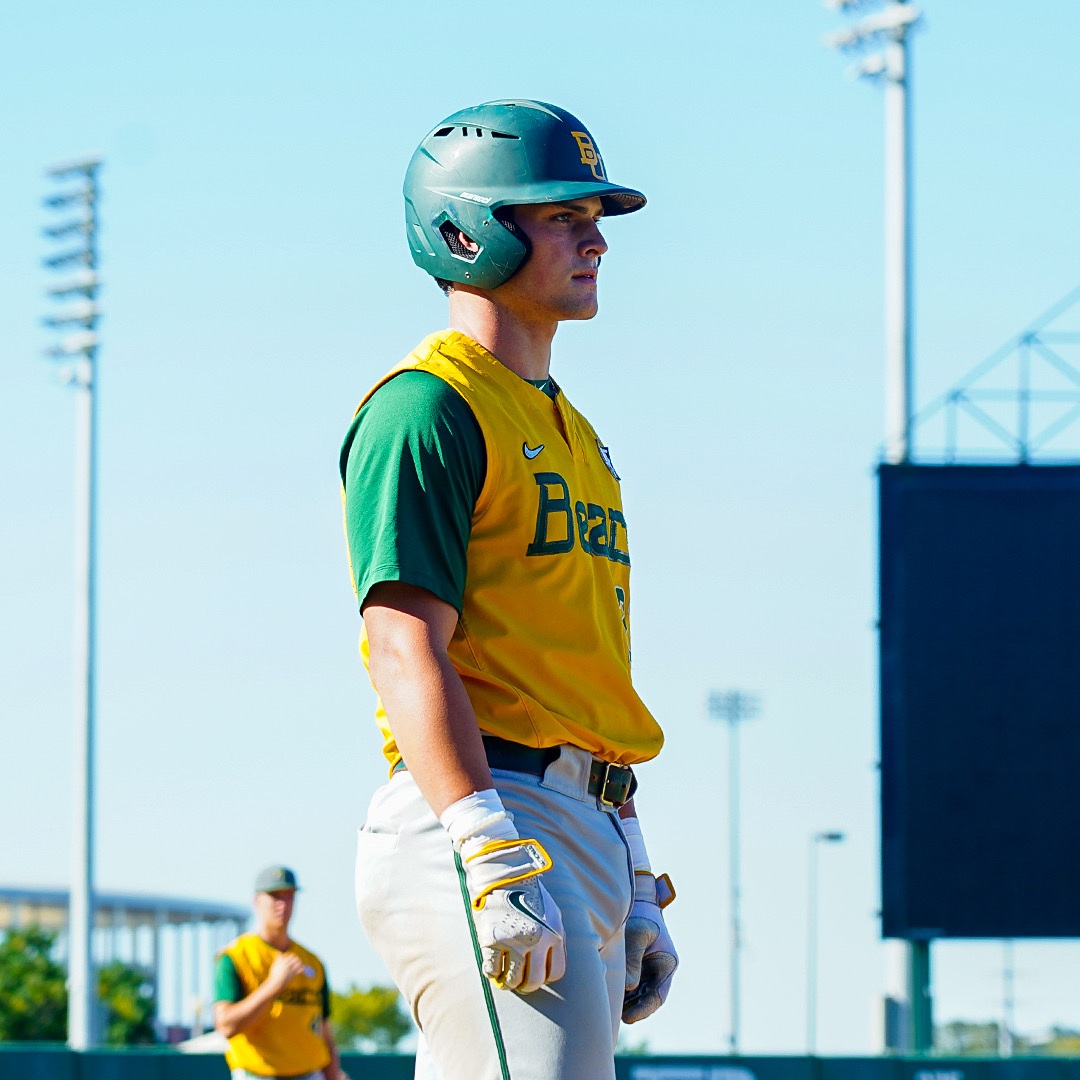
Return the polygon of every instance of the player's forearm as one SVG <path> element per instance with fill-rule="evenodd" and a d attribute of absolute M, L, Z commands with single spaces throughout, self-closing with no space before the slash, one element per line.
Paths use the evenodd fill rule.
<path fill-rule="evenodd" d="M 398 666 L 397 676 L 384 682 L 385 689 L 377 684 L 391 730 L 406 764 L 422 794 L 438 816 L 448 806 L 475 791 L 484 790 L 493 786 L 475 715 L 460 678 L 448 660 L 414 653 Z"/>
<path fill-rule="evenodd" d="M 473 709 L 460 677 L 447 656 L 446 648 L 458 618 L 453 608 L 420 589 L 405 593 L 399 588 L 379 595 L 395 603 L 369 603 L 364 610 L 369 646 L 369 670 L 400 752 L 416 784 L 436 814 L 471 793 L 494 786 Z"/>
<path fill-rule="evenodd" d="M 227 1038 L 231 1038 L 253 1026 L 268 1010 L 278 991 L 277 985 L 269 983 L 263 983 L 251 994 L 235 1003 L 217 1002 L 214 1006 L 214 1025 L 216 1030 Z"/>

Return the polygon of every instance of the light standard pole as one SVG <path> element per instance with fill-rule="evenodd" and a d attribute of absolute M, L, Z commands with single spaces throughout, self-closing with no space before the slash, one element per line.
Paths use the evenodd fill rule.
<path fill-rule="evenodd" d="M 1004 1057 L 1011 1057 L 1014 1049 L 1015 1015 L 1015 972 L 1014 941 L 1006 938 L 1003 942 L 1003 1011 L 999 1040 L 999 1056 Z"/>
<path fill-rule="evenodd" d="M 68 186 L 44 200 L 47 208 L 58 211 L 78 210 L 78 216 L 44 229 L 48 238 L 75 244 L 43 260 L 47 269 L 75 273 L 47 291 L 53 299 L 74 300 L 45 319 L 46 326 L 66 332 L 46 355 L 66 362 L 61 374 L 76 390 L 75 581 L 74 687 L 75 705 L 73 806 L 74 810 L 73 860 L 68 915 L 68 1044 L 74 1049 L 83 1050 L 96 1043 L 95 1018 L 96 993 L 92 945 L 94 917 L 94 765 L 96 522 L 96 418 L 95 365 L 98 346 L 97 207 L 99 158 L 89 157 L 57 166 L 47 171 L 48 178 Z"/>
<path fill-rule="evenodd" d="M 824 0 L 826 7 L 846 13 L 866 8 L 876 9 L 843 30 L 825 36 L 825 45 L 844 51 L 858 51 L 873 45 L 883 50 L 860 61 L 850 70 L 853 75 L 885 82 L 885 326 L 886 345 L 885 460 L 891 464 L 908 463 L 912 454 L 912 412 L 913 390 L 911 347 L 912 308 L 911 267 L 911 169 L 909 92 L 911 79 L 909 39 L 922 14 L 911 0 Z M 928 1052 L 933 1046 L 930 939 L 912 939 L 905 942 L 910 1045 L 915 1052 Z"/>
<path fill-rule="evenodd" d="M 820 843 L 838 843 L 844 840 L 844 833 L 837 831 L 820 831 L 811 833 L 809 847 L 808 890 L 807 983 L 807 1056 L 816 1056 L 817 1018 L 817 1000 L 818 874 L 817 852 Z"/>
<path fill-rule="evenodd" d="M 732 1055 L 739 1054 L 740 1012 L 740 956 L 742 947 L 739 830 L 739 725 L 760 713 L 760 695 L 734 689 L 723 691 L 712 691 L 708 698 L 708 714 L 710 718 L 726 722 L 728 726 L 729 758 L 729 876 L 730 898 L 730 1022 L 729 1047 Z"/>
<path fill-rule="evenodd" d="M 910 82 L 909 35 L 921 12 L 908 0 L 893 0 L 846 29 L 827 36 L 826 45 L 842 50 L 857 50 L 869 45 L 883 45 L 882 53 L 865 58 L 853 68 L 853 75 L 884 80 L 885 88 L 885 322 L 886 351 L 885 456 L 889 463 L 902 463 L 910 460 L 913 388 L 911 354 L 911 177 L 909 88 Z M 873 0 L 824 0 L 827 7 L 846 12 L 873 5 Z"/>

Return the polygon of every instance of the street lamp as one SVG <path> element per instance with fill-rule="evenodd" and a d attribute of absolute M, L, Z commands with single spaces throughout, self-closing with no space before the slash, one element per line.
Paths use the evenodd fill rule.
<path fill-rule="evenodd" d="M 730 1023 L 729 1046 L 733 1056 L 739 1053 L 740 1005 L 740 958 L 742 943 L 740 903 L 739 810 L 739 749 L 738 730 L 741 723 L 757 716 L 761 710 L 759 694 L 733 689 L 710 692 L 707 705 L 709 718 L 726 722 L 728 726 L 729 756 L 729 863 L 731 940 L 730 963 Z"/>
<path fill-rule="evenodd" d="M 808 893 L 807 984 L 807 1056 L 814 1056 L 816 1052 L 817 1020 L 817 939 L 818 935 L 817 888 L 818 873 L 817 864 L 817 854 L 819 843 L 838 843 L 844 841 L 844 833 L 837 831 L 819 831 L 811 834 L 809 848 Z"/>
<path fill-rule="evenodd" d="M 885 87 L 886 127 L 885 198 L 885 325 L 886 347 L 886 413 L 885 458 L 890 463 L 905 463 L 911 456 L 911 425 L 913 390 L 911 355 L 910 115 L 907 96 L 910 82 L 909 35 L 921 16 L 919 10 L 908 0 L 894 0 L 843 30 L 825 36 L 826 46 L 848 52 L 871 46 L 884 46 L 880 53 L 865 58 L 852 67 L 851 75 L 883 80 Z M 825 0 L 825 6 L 844 13 L 879 4 L 862 0 Z"/>
<path fill-rule="evenodd" d="M 47 178 L 65 186 L 44 200 L 49 210 L 77 214 L 44 229 L 45 236 L 66 246 L 42 261 L 49 270 L 67 273 L 69 277 L 46 291 L 52 299 L 67 302 L 44 320 L 46 326 L 63 334 L 46 355 L 64 363 L 60 375 L 76 390 L 75 583 L 74 684 L 75 693 L 74 772 L 73 794 L 74 812 L 73 861 L 68 916 L 68 1044 L 78 1051 L 94 1045 L 96 992 L 92 945 L 94 917 L 94 763 L 96 519 L 96 403 L 94 390 L 98 337 L 97 215 L 99 158 L 91 156 L 48 169 Z"/>

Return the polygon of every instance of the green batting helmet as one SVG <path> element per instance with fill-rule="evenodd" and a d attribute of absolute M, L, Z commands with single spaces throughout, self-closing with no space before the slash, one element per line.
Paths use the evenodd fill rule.
<path fill-rule="evenodd" d="M 509 279 L 526 259 L 528 245 L 495 215 L 501 207 L 601 197 L 606 215 L 624 214 L 640 209 L 647 201 L 639 191 L 609 183 L 602 158 L 591 135 L 577 118 L 556 106 L 533 100 L 500 100 L 455 112 L 430 132 L 413 155 L 404 182 L 408 241 L 416 264 L 436 278 L 494 289 Z M 480 246 L 478 253 L 466 249 L 456 237 L 459 230 Z"/>

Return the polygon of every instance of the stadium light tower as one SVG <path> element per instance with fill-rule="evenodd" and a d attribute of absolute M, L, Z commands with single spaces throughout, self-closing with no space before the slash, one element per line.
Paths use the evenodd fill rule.
<path fill-rule="evenodd" d="M 817 962 L 818 930 L 818 846 L 823 843 L 841 843 L 844 839 L 844 833 L 837 831 L 816 831 L 811 834 L 809 846 L 808 887 L 807 991 L 807 1055 L 816 1056 L 817 1020 Z"/>
<path fill-rule="evenodd" d="M 909 37 L 921 14 L 910 0 L 894 0 L 881 5 L 873 0 L 824 0 L 827 8 L 847 13 L 870 7 L 878 8 L 844 29 L 825 36 L 827 46 L 844 51 L 857 51 L 879 45 L 882 51 L 862 58 L 851 70 L 852 76 L 883 80 L 885 89 L 886 136 L 885 159 L 885 323 L 886 349 L 885 457 L 888 463 L 903 463 L 910 459 L 913 387 L 911 352 L 911 251 L 910 230 L 911 202 L 910 113 L 908 95 L 910 84 Z"/>
<path fill-rule="evenodd" d="M 94 916 L 94 745 L 95 651 L 96 427 L 95 365 L 98 347 L 97 207 L 99 158 L 92 155 L 47 169 L 47 178 L 65 186 L 44 200 L 50 210 L 77 214 L 43 230 L 48 238 L 64 242 L 68 246 L 43 260 L 46 268 L 70 275 L 46 291 L 51 298 L 68 302 L 45 319 L 46 326 L 64 333 L 46 355 L 63 363 L 60 376 L 76 390 L 75 593 L 74 681 L 75 688 L 74 797 L 74 842 L 68 916 L 68 1043 L 74 1049 L 83 1050 L 96 1042 L 95 1017 L 97 999 L 92 947 Z"/>
<path fill-rule="evenodd" d="M 729 876 L 730 898 L 730 1021 L 729 1046 L 731 1054 L 736 1055 L 739 1051 L 740 1017 L 740 961 L 742 948 L 739 830 L 739 746 L 738 731 L 740 724 L 757 716 L 760 711 L 759 695 L 734 689 L 723 691 L 711 691 L 707 704 L 709 718 L 727 722 L 729 738 Z"/>

